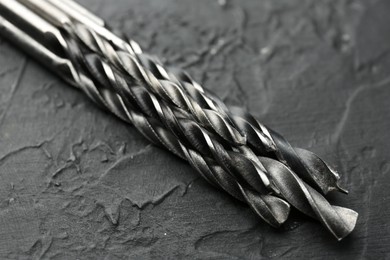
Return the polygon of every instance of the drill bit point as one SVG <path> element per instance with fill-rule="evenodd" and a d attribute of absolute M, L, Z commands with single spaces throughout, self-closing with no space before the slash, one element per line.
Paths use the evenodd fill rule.
<path fill-rule="evenodd" d="M 349 194 L 349 191 L 346 189 L 340 186 L 339 182 L 337 182 L 336 185 L 337 190 L 345 194 Z"/>

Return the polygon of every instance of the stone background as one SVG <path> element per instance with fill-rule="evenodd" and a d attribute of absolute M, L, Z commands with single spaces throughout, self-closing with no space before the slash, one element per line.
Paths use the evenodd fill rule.
<path fill-rule="evenodd" d="M 70 87 L 3 39 L 0 39 L 0 259 L 155 259 L 180 258 L 203 259 L 277 259 L 286 258 L 381 259 L 390 257 L 390 206 L 389 160 L 390 128 L 390 1 L 356 0 L 219 0 L 117 0 L 113 1 L 79 0 L 83 4 L 108 21 L 111 26 L 124 31 L 150 52 L 156 54 L 168 62 L 188 69 L 194 78 L 223 97 L 228 104 L 245 106 L 266 124 L 283 134 L 293 145 L 315 151 L 341 172 L 344 185 L 351 191 L 349 195 L 333 195 L 330 199 L 336 204 L 354 209 L 360 214 L 355 232 L 339 243 L 318 223 L 297 215 L 283 228 L 276 230 L 259 221 L 249 208 L 210 186 L 184 162 L 165 151 L 150 145 L 134 129 L 96 107 L 80 92 Z"/>

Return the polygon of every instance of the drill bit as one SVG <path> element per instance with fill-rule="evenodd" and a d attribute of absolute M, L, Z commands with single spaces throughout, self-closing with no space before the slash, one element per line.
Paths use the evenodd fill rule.
<path fill-rule="evenodd" d="M 288 214 L 288 204 L 272 195 L 264 195 L 263 184 L 303 213 L 318 219 L 340 240 L 353 230 L 357 216 L 355 211 L 331 205 L 316 191 L 296 176 L 291 165 L 291 149 L 308 161 L 315 161 L 319 166 L 327 169 L 327 165 L 307 151 L 291 148 L 285 140 L 267 129 L 251 116 L 239 110 L 228 110 L 221 100 L 195 83 L 184 73 L 174 74 L 166 70 L 158 63 L 144 57 L 139 47 L 134 44 L 128 44 L 121 40 L 110 41 L 86 27 L 72 25 L 72 21 L 65 19 L 54 19 L 47 12 L 45 18 L 65 26 L 63 31 L 56 31 L 52 35 L 60 43 L 62 50 L 75 68 L 66 78 L 82 89 L 96 102 L 102 104 L 125 121 L 130 121 L 154 143 L 159 143 L 179 156 L 186 159 L 210 182 L 224 189 L 237 198 L 246 200 L 252 208 L 270 224 L 283 223 Z M 259 152 L 257 139 L 251 137 L 248 142 L 251 147 L 242 144 L 243 139 L 228 140 L 239 132 L 250 137 L 251 131 L 257 134 L 258 139 L 270 139 L 287 151 L 277 157 L 280 161 L 263 157 L 257 157 L 251 150 Z M 188 108 L 188 104 L 199 109 L 194 99 L 207 104 L 211 112 L 204 112 L 209 121 L 204 121 Z M 106 63 L 95 54 L 85 54 L 86 50 L 80 50 L 75 38 L 82 41 L 89 49 L 103 55 L 111 64 Z M 180 92 L 178 96 L 192 101 L 173 102 L 177 90 L 185 90 L 188 96 Z M 133 69 L 143 66 L 145 62 L 150 65 L 142 70 L 147 77 L 141 76 Z M 174 83 L 182 88 L 175 88 L 170 92 L 166 90 Z M 89 44 L 85 44 L 93 38 L 97 44 L 93 47 Z M 3 22 L 3 33 L 5 27 L 14 30 L 11 25 Z M 81 79 L 92 78 L 88 84 L 83 83 Z M 130 64 L 134 67 L 130 70 L 122 64 Z M 128 54 L 138 53 L 136 59 Z M 87 77 L 79 72 L 83 70 L 87 72 Z M 35 4 L 43 1 L 26 1 Z M 332 187 L 328 181 L 324 187 Z M 267 176 L 271 177 L 272 185 L 268 181 Z M 162 84 L 162 80 L 173 82 Z M 270 210 L 269 205 L 273 205 L 274 211 Z M 129 77 L 119 72 L 127 72 Z M 39 5 L 35 5 L 34 11 L 38 9 Z M 82 28 L 81 34 L 76 28 Z M 234 133 L 230 137 L 225 133 Z M 262 176 L 259 181 L 259 175 L 267 173 Z M 222 124 L 225 128 L 217 127 Z M 232 129 L 238 127 L 237 132 Z M 112 43 L 119 51 L 114 49 Z M 322 180 L 313 183 L 321 183 Z M 260 140 L 262 146 L 264 141 Z"/>

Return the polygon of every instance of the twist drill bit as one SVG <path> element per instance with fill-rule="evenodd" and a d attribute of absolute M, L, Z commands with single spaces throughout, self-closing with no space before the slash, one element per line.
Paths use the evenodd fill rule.
<path fill-rule="evenodd" d="M 218 142 L 218 138 L 190 120 L 179 118 L 174 119 L 175 113 L 165 102 L 158 103 L 158 99 L 149 92 L 136 86 L 134 82 L 127 81 L 118 74 L 109 65 L 93 56 L 85 56 L 65 33 L 59 42 L 66 42 L 64 50 L 78 71 L 85 69 L 96 84 L 82 84 L 76 80 L 75 81 L 88 95 L 98 103 L 101 103 L 124 120 L 131 121 L 139 129 L 144 130 L 144 134 L 150 132 L 150 128 L 154 129 L 148 138 L 156 143 L 164 141 L 163 145 L 178 155 L 185 158 L 212 183 L 218 185 L 239 199 L 245 198 L 258 214 L 258 209 L 265 210 L 261 206 L 265 201 L 270 202 L 271 200 L 261 200 L 261 196 L 255 196 L 251 189 L 245 190 L 240 183 L 250 184 L 254 190 L 261 191 L 260 186 L 256 187 L 257 174 L 263 172 L 256 169 L 262 165 L 277 187 L 279 194 L 301 211 L 308 215 L 318 219 L 339 239 L 351 232 L 355 224 L 357 215 L 354 211 L 330 205 L 321 195 L 301 180 L 286 166 L 275 160 L 262 157 L 254 159 L 255 155 L 251 154 L 251 150 L 244 146 L 234 147 L 230 150 L 225 146 Z M 177 150 L 178 144 L 171 139 L 167 140 L 168 133 L 162 132 L 162 128 L 150 120 L 158 118 L 153 113 L 159 113 L 160 120 L 163 124 L 172 116 L 170 123 L 164 125 L 174 133 L 180 132 L 180 127 L 187 130 L 176 136 L 186 137 L 185 141 L 191 144 L 199 152 L 189 149 L 183 149 L 185 144 L 178 142 L 183 151 Z M 142 110 L 144 115 L 137 114 L 131 108 L 132 104 L 138 104 L 138 109 Z M 210 160 L 210 156 L 220 164 L 215 166 Z M 150 116 L 150 119 L 138 119 L 146 115 Z M 282 202 L 278 204 L 273 200 L 274 205 L 285 205 Z M 161 133 L 163 137 L 156 136 L 156 132 Z M 125 91 L 132 88 L 132 94 Z M 226 176 L 223 170 L 231 174 Z M 282 179 L 277 176 L 288 176 Z M 141 120 L 149 120 L 148 124 Z M 60 37 L 57 33 L 54 37 Z M 124 103 L 128 99 L 132 101 Z M 262 162 L 259 165 L 256 161 Z M 149 98 L 149 102 L 144 101 Z"/>

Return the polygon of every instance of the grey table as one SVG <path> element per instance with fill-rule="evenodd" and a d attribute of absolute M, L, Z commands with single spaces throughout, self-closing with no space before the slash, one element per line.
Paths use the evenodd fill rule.
<path fill-rule="evenodd" d="M 390 2 L 358 0 L 320 1 L 294 1 L 130 0 L 105 1 L 83 0 L 83 4 L 108 21 L 113 27 L 124 31 L 148 50 L 165 59 L 167 63 L 187 68 L 197 80 L 223 97 L 228 104 L 245 106 L 266 124 L 279 131 L 296 146 L 309 149 L 322 156 L 342 174 L 343 183 L 351 191 L 349 196 L 336 194 L 329 197 L 335 204 L 352 208 L 360 214 L 355 232 L 339 243 L 317 223 L 294 212 L 291 221 L 278 231 L 261 222 L 249 208 L 210 186 L 184 162 L 165 151 L 148 144 L 134 129 L 96 107 L 80 92 L 70 87 L 3 39 L 0 40 L 0 259 L 103 259 L 186 258 L 197 259 L 324 258 L 355 259 L 366 258 L 379 259 L 389 257 L 390 179 L 390 105 Z"/>

